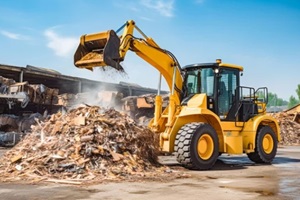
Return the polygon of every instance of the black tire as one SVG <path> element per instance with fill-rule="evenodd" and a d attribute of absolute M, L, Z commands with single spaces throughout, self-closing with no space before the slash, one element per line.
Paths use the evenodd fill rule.
<path fill-rule="evenodd" d="M 209 124 L 203 123 L 199 123 L 193 122 L 195 123 L 190 123 L 183 126 L 178 132 L 175 142 L 175 149 L 177 161 L 185 167 L 185 168 L 192 169 L 206 170 L 212 168 L 216 161 L 219 155 L 219 148 L 218 137 L 216 131 Z M 200 147 L 204 147 L 203 149 Z"/>
<path fill-rule="evenodd" d="M 267 126 L 260 126 L 258 129 L 256 139 L 255 151 L 251 153 L 247 154 L 249 159 L 254 162 L 257 163 L 264 163 L 268 164 L 271 163 L 276 155 L 277 151 L 277 137 L 276 137 L 274 132 L 271 127 Z M 264 146 L 264 142 L 265 140 L 265 144 Z"/>

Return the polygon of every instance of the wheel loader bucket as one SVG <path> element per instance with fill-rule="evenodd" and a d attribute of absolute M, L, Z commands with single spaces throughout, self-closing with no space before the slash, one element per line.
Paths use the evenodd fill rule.
<path fill-rule="evenodd" d="M 81 36 L 79 45 L 75 53 L 74 58 L 74 63 L 76 67 L 81 68 L 85 68 L 91 70 L 95 67 L 101 67 L 110 66 L 114 68 L 119 71 L 123 71 L 123 67 L 119 64 L 120 60 L 119 52 L 120 42 L 119 38 L 113 30 L 109 30 L 109 31 L 86 35 Z"/>

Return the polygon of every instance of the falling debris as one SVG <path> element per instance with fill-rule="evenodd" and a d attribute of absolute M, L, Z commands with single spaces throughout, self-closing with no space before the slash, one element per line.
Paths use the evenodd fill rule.
<path fill-rule="evenodd" d="M 13 148 L 5 154 L 0 162 L 0 173 L 2 181 L 26 180 L 37 181 L 46 180 L 51 181 L 55 180 L 74 181 L 100 181 L 113 179 L 113 180 L 154 177 L 161 176 L 168 174 L 170 170 L 163 167 L 158 163 L 158 136 L 146 127 L 136 125 L 134 121 L 128 116 L 113 109 L 104 109 L 97 106 L 85 106 L 71 110 L 64 115 L 60 113 L 54 114 L 47 120 L 32 128 L 32 133 L 27 135 L 24 139 Z"/>

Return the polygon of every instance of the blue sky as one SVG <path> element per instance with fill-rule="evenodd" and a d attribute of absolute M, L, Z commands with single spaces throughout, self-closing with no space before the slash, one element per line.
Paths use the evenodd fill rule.
<path fill-rule="evenodd" d="M 80 36 L 84 34 L 119 28 L 126 20 L 133 19 L 146 35 L 153 38 L 161 47 L 170 51 L 176 56 L 182 66 L 193 63 L 214 62 L 216 58 L 221 58 L 223 62 L 236 64 L 244 66 L 244 74 L 241 84 L 253 87 L 267 86 L 270 91 L 287 100 L 292 95 L 296 96 L 295 90 L 300 81 L 300 1 L 296 0 L 112 0 L 108 1 L 98 0 L 2 0 L 0 10 L 0 63 L 21 66 L 31 65 L 53 69 L 63 74 L 103 81 L 112 82 L 126 81 L 153 88 L 157 88 L 158 72 L 133 53 L 129 53 L 123 64 L 127 72 L 126 76 L 109 71 L 105 73 L 99 69 L 92 72 L 74 67 L 73 62 L 73 55 L 78 45 Z"/>

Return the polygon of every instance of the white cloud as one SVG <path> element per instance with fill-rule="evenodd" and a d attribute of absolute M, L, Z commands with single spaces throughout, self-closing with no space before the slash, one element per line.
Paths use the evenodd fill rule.
<path fill-rule="evenodd" d="M 150 18 L 144 17 L 140 17 L 140 19 L 147 21 L 154 21 Z"/>
<path fill-rule="evenodd" d="M 152 9 L 158 12 L 162 15 L 166 17 L 173 17 L 173 13 L 174 7 L 173 9 L 174 1 L 175 0 L 141 0 L 141 4 L 148 8 Z"/>
<path fill-rule="evenodd" d="M 78 44 L 79 43 L 78 38 L 60 36 L 51 29 L 49 29 L 44 32 L 44 34 L 48 40 L 47 47 L 48 47 L 54 51 L 57 56 L 64 57 L 68 57 L 70 54 L 71 53 L 75 52 L 76 49 L 75 49 Z"/>
<path fill-rule="evenodd" d="M 6 37 L 11 39 L 18 40 L 24 40 L 28 38 L 26 36 L 22 36 L 22 35 L 6 31 L 1 31 L 0 33 Z"/>

